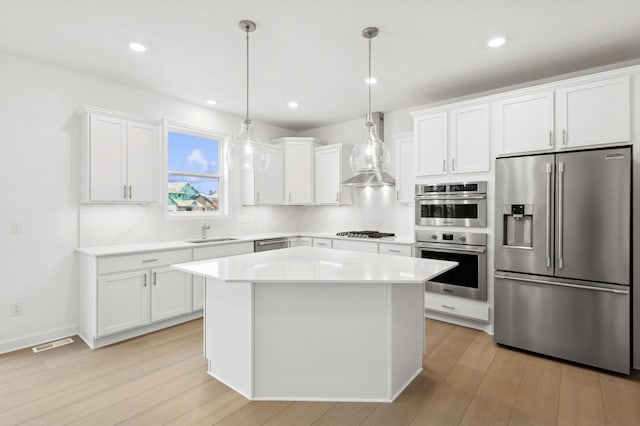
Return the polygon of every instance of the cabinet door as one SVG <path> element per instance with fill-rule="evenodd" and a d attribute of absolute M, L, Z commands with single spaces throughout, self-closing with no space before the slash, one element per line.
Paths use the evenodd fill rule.
<path fill-rule="evenodd" d="M 450 155 L 450 167 L 451 173 L 489 172 L 489 155 L 489 149 L 490 145 L 489 132 L 490 125 L 489 118 L 489 109 L 488 104 L 483 104 L 451 110 L 450 115 L 450 142 L 451 146 Z"/>
<path fill-rule="evenodd" d="M 193 307 L 194 311 L 203 309 L 204 305 L 204 292 L 205 278 L 200 276 L 193 275 L 192 278 Z"/>
<path fill-rule="evenodd" d="M 313 198 L 313 144 L 308 142 L 297 142 L 287 142 L 285 162 L 286 164 L 286 184 L 285 203 L 290 204 L 313 204 Z"/>
<path fill-rule="evenodd" d="M 255 182 L 255 204 L 282 204 L 284 201 L 284 152 L 282 148 L 264 145 L 270 157 L 269 167 L 263 172 L 256 173 Z"/>
<path fill-rule="evenodd" d="M 127 122 L 127 168 L 128 200 L 132 201 L 147 202 L 153 202 L 157 201 L 159 175 L 158 172 L 159 130 L 157 126 L 133 122 Z"/>
<path fill-rule="evenodd" d="M 557 147 L 566 148 L 612 143 L 630 142 L 630 94 L 629 75 L 605 80 L 578 85 L 557 90 L 556 95 L 557 108 L 556 113 L 556 135 Z"/>
<path fill-rule="evenodd" d="M 126 177 L 126 121 L 98 115 L 91 115 L 89 136 L 90 140 L 90 201 L 123 201 L 127 198 Z"/>
<path fill-rule="evenodd" d="M 142 326 L 149 323 L 149 294 L 150 286 L 148 270 L 102 275 L 98 277 L 98 299 L 99 303 L 98 312 L 98 335 L 102 336 Z"/>
<path fill-rule="evenodd" d="M 378 253 L 378 244 L 374 242 L 366 242 L 346 240 L 333 240 L 332 248 L 337 249 L 355 251 L 373 253 Z"/>
<path fill-rule="evenodd" d="M 499 154 L 515 153 L 553 149 L 554 97 L 553 91 L 530 94 L 492 103 L 493 108 L 495 145 Z"/>
<path fill-rule="evenodd" d="M 396 190 L 396 201 L 399 203 L 413 203 L 414 199 L 415 189 L 414 140 L 413 135 L 409 135 L 396 138 L 395 142 L 396 146 L 395 164 Z"/>
<path fill-rule="evenodd" d="M 190 278 L 190 274 L 180 271 L 173 270 L 169 266 L 151 269 L 151 321 L 153 322 L 162 320 L 191 312 L 192 302 L 192 290 Z"/>
<path fill-rule="evenodd" d="M 341 147 L 333 147 L 327 148 L 324 147 L 315 149 L 315 204 L 339 204 L 340 200 L 341 166 Z"/>
<path fill-rule="evenodd" d="M 414 121 L 414 134 L 416 146 L 416 175 L 420 176 L 447 175 L 447 141 L 448 137 L 447 130 L 447 112 L 438 113 L 424 116 L 416 117 Z"/>

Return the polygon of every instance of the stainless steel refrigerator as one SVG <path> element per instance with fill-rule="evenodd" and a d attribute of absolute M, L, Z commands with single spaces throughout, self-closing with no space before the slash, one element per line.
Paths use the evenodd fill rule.
<path fill-rule="evenodd" d="M 631 349 L 630 319 L 631 243 L 631 147 L 616 148 L 496 159 L 496 217 L 494 303 L 494 338 L 498 343 L 626 374 L 630 371 Z"/>

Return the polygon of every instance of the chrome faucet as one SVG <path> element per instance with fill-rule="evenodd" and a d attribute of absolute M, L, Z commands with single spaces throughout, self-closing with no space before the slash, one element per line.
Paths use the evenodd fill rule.
<path fill-rule="evenodd" d="M 207 238 L 207 230 L 210 229 L 210 225 L 207 223 L 206 223 L 202 225 L 201 230 L 201 236 L 203 240 L 206 240 Z"/>

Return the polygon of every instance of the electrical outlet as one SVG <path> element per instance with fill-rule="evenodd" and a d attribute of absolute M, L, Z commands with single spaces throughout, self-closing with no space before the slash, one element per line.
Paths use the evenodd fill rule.
<path fill-rule="evenodd" d="M 14 317 L 23 315 L 24 311 L 24 307 L 23 303 L 15 303 L 10 305 L 10 316 Z"/>

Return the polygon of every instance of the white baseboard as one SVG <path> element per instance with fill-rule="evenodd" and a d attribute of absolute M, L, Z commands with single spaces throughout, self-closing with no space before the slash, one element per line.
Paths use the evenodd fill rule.
<path fill-rule="evenodd" d="M 427 318 L 450 323 L 464 327 L 476 329 L 484 332 L 493 336 L 491 324 L 483 322 L 439 313 L 432 311 L 425 311 L 425 318 Z"/>
<path fill-rule="evenodd" d="M 0 341 L 0 354 L 14 351 L 38 345 L 63 338 L 78 335 L 78 329 L 77 324 L 74 324 L 63 327 L 16 338 Z"/>

